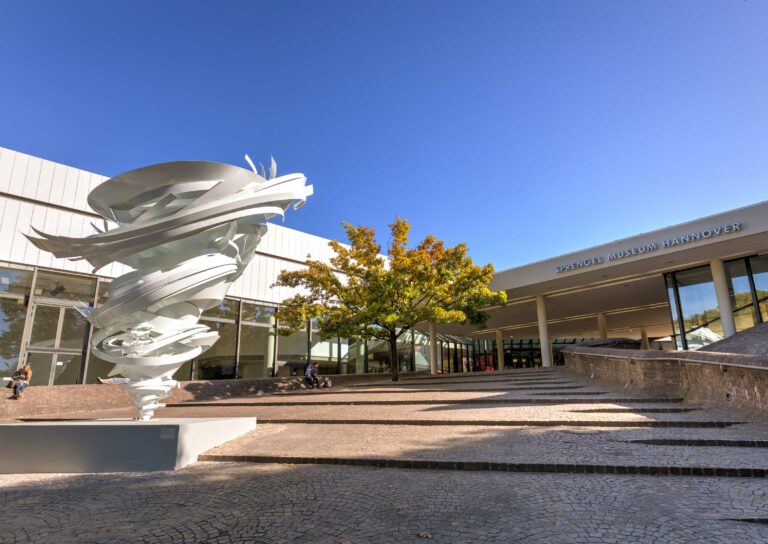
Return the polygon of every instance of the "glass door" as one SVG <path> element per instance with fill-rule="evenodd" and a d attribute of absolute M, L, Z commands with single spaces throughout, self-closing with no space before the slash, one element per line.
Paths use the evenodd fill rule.
<path fill-rule="evenodd" d="M 34 303 L 32 314 L 32 323 L 26 348 L 26 359 L 31 365 L 33 375 L 30 385 L 52 385 L 75 384 L 80 382 L 86 344 L 89 330 L 88 320 L 71 305 L 40 303 Z"/>

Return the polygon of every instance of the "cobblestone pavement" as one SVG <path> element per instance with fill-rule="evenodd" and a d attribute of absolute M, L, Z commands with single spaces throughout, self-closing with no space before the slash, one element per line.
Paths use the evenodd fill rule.
<path fill-rule="evenodd" d="M 381 469 L 358 467 L 222 464 L 201 463 L 174 473 L 0 477 L 0 500 L 21 515 L 7 516 L 0 537 L 1 542 L 90 543 L 391 543 L 431 541 L 441 543 L 698 543 L 768 543 L 768 525 L 735 520 L 765 517 L 768 482 L 763 479 L 673 478 L 581 475 L 521 474 Z"/>
<path fill-rule="evenodd" d="M 211 451 L 207 454 L 282 457 L 282 464 L 199 463 L 176 472 L 91 475 L 0 475 L 0 502 L 21 515 L 7 515 L 0 533 L 0 542 L 81 543 L 391 543 L 432 541 L 442 543 L 720 543 L 768 543 L 768 478 L 619 475 L 554 473 L 483 472 L 452 470 L 377 468 L 365 466 L 293 464 L 290 458 L 321 457 L 343 461 L 369 458 L 407 460 L 556 464 L 746 468 L 768 469 L 768 423 L 760 416 L 670 402 L 645 402 L 624 392 L 577 380 L 559 370 L 498 376 L 441 377 L 412 384 L 378 384 L 341 391 L 267 395 L 222 401 L 220 406 L 190 406 L 160 410 L 161 417 L 196 417 L 254 415 L 262 419 L 284 419 L 286 423 L 260 423 L 256 431 Z M 583 401 L 563 395 L 556 404 L 538 404 L 534 401 L 553 392 L 604 391 L 603 398 L 626 398 L 627 402 Z M 427 401 L 424 405 L 301 405 L 315 399 Z M 651 421 L 688 423 L 722 421 L 738 423 L 724 428 L 648 428 L 628 425 Z M 451 399 L 529 399 L 520 405 L 444 404 Z M 661 445 L 629 442 L 636 440 L 716 440 L 719 446 Z M 521 380 L 538 387 L 584 385 L 575 390 L 489 391 L 519 386 Z M 226 406 L 236 401 L 297 401 L 291 406 Z M 510 420 L 550 422 L 552 426 L 488 426 Z M 726 447 L 721 441 L 764 441 L 749 447 Z M 437 426 L 398 425 L 398 421 L 417 422 L 436 419 Z M 691 408 L 689 412 L 643 412 L 648 409 Z M 315 420 L 315 424 L 293 423 L 297 419 Z M 485 390 L 467 392 L 471 384 Z"/>

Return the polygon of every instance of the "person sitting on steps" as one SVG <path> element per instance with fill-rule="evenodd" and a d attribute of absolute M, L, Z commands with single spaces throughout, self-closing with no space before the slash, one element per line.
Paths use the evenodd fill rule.
<path fill-rule="evenodd" d="M 318 375 L 318 370 L 319 362 L 312 362 L 307 366 L 304 377 L 305 381 L 310 388 L 320 388 L 320 383 Z"/>
<path fill-rule="evenodd" d="M 13 399 L 20 400 L 24 391 L 29 385 L 32 374 L 31 365 L 27 362 L 22 368 L 16 371 L 13 375 L 9 386 L 13 388 Z"/>

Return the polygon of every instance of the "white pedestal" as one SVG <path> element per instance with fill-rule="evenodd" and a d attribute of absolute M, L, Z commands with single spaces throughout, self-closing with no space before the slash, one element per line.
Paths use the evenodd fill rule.
<path fill-rule="evenodd" d="M 256 417 L 198 419 L 186 418 L 140 421 L 109 421 L 103 420 L 68 422 L 36 422 L 0 424 L 0 473 L 84 473 L 174 470 L 196 461 L 199 454 L 256 429 Z"/>

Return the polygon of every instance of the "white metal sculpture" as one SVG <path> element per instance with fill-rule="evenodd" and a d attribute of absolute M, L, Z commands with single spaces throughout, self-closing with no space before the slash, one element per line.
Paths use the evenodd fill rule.
<path fill-rule="evenodd" d="M 203 311 L 214 307 L 222 301 L 230 286 L 252 260 L 269 218 L 283 215 L 290 205 L 299 208 L 313 192 L 303 174 L 276 175 L 276 165 L 273 159 L 268 173 L 263 167 L 259 173 L 246 154 L 251 170 L 220 163 L 201 161 L 183 161 L 158 164 L 130 171 L 105 181 L 89 194 L 88 205 L 104 218 L 104 227 L 85 239 L 49 235 L 33 229 L 40 237 L 28 236 L 32 243 L 58 257 L 88 261 L 96 270 L 112 262 L 120 262 L 134 269 L 109 283 L 108 301 L 99 307 L 82 309 L 95 329 L 91 342 L 92 354 L 116 365 L 110 375 L 121 374 L 131 380 L 123 387 L 132 395 L 141 419 L 151 419 L 160 402 L 178 383 L 171 377 L 183 363 L 196 357 L 216 343 L 219 334 L 198 322 Z"/>

